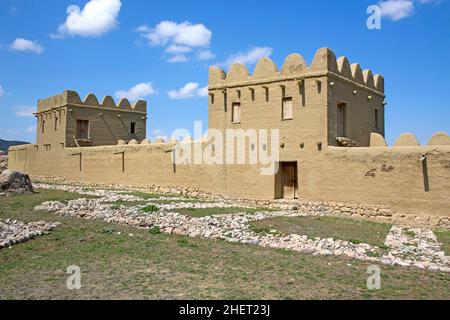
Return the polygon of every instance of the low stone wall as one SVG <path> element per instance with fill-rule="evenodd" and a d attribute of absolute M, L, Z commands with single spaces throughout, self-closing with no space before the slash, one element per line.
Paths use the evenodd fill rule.
<path fill-rule="evenodd" d="M 408 214 L 396 212 L 388 205 L 354 204 L 335 202 L 321 202 L 294 200 L 262 200 L 231 197 L 227 195 L 215 194 L 198 189 L 199 188 L 192 189 L 181 187 L 165 187 L 152 185 L 145 187 L 137 187 L 129 185 L 119 184 L 108 184 L 88 183 L 70 182 L 63 178 L 57 177 L 52 177 L 32 176 L 33 181 L 40 181 L 44 182 L 77 185 L 87 187 L 103 188 L 121 190 L 127 190 L 136 192 L 159 193 L 166 194 L 183 195 L 215 200 L 233 200 L 248 206 L 274 208 L 278 209 L 303 211 L 313 215 L 325 215 L 367 220 L 409 226 L 450 229 L 450 217 L 444 216 L 433 216 L 422 214 Z"/>

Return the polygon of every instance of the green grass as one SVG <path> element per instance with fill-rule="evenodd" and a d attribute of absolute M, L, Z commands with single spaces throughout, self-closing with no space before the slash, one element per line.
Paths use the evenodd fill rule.
<path fill-rule="evenodd" d="M 53 214 L 33 211 L 34 206 L 48 200 L 74 199 L 78 195 L 55 191 L 43 191 L 35 195 L 0 198 L 0 219 L 10 218 L 25 221 L 58 221 L 63 224 L 50 233 L 0 251 L 0 299 L 215 299 L 450 299 L 450 275 L 417 269 L 380 265 L 382 272 L 382 290 L 369 291 L 366 287 L 368 263 L 339 257 L 319 257 L 288 251 L 210 240 L 163 234 L 153 234 L 148 230 L 112 224 L 100 221 L 63 217 Z M 66 287 L 67 267 L 71 265 L 80 265 L 82 290 L 69 291 Z"/>
<path fill-rule="evenodd" d="M 151 228 L 150 227 L 149 232 L 151 234 L 161 234 L 161 232 L 160 228 L 161 227 L 155 226 Z"/>
<path fill-rule="evenodd" d="M 392 225 L 344 218 L 307 216 L 308 217 L 279 217 L 266 219 L 254 222 L 250 225 L 254 228 L 262 228 L 275 229 L 286 235 L 293 234 L 306 235 L 309 237 L 332 238 L 344 240 L 351 242 L 355 244 L 362 243 L 367 243 L 371 245 L 380 247 L 383 246 L 387 235 Z"/>
<path fill-rule="evenodd" d="M 194 217 L 201 217 L 217 215 L 230 214 L 244 213 L 253 214 L 260 211 L 272 211 L 271 209 L 255 208 L 243 208 L 235 207 L 233 208 L 183 208 L 173 210 L 180 214 L 189 216 Z"/>
<path fill-rule="evenodd" d="M 449 256 L 450 256 L 450 231 L 448 230 L 436 230 L 435 233 L 437 237 L 438 242 L 442 243 L 442 248 L 446 255 Z"/>
<path fill-rule="evenodd" d="M 153 213 L 159 211 L 159 208 L 157 206 L 153 205 L 149 205 L 147 206 L 140 209 L 140 210 L 145 213 Z"/>

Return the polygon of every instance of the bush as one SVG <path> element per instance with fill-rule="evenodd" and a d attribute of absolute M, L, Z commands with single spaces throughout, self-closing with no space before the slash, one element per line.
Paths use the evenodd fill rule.
<path fill-rule="evenodd" d="M 157 206 L 153 205 L 149 205 L 147 206 L 142 208 L 141 211 L 147 213 L 153 213 L 159 211 L 159 208 Z"/>

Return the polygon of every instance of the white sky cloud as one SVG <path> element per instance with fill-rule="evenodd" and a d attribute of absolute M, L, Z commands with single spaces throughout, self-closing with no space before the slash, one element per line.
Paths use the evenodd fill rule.
<path fill-rule="evenodd" d="M 192 98 L 197 97 L 204 97 L 208 95 L 208 87 L 202 87 L 200 88 L 198 83 L 192 82 L 188 82 L 190 83 L 185 84 L 181 89 L 168 91 L 168 96 L 172 99 L 176 100 Z"/>
<path fill-rule="evenodd" d="M 135 101 L 141 99 L 145 98 L 144 97 L 156 94 L 156 91 L 153 86 L 152 83 L 148 82 L 149 83 L 140 83 L 133 87 L 127 90 L 120 90 L 115 93 L 115 96 L 120 99 L 125 98 L 129 99 L 131 101 Z"/>
<path fill-rule="evenodd" d="M 32 114 L 37 111 L 35 107 L 25 106 L 18 106 L 14 108 L 14 114 L 20 117 L 31 117 L 35 116 Z"/>
<path fill-rule="evenodd" d="M 6 92 L 5 91 L 0 84 L 0 96 L 1 98 L 4 94 L 5 95 Z"/>
<path fill-rule="evenodd" d="M 408 17 L 412 15 L 414 11 L 414 5 L 413 1 L 409 0 L 386 0 L 388 1 L 383 1 L 379 3 L 380 9 L 381 7 L 381 12 L 382 16 L 386 17 L 394 21 L 396 21 Z"/>
<path fill-rule="evenodd" d="M 176 63 L 185 62 L 189 61 L 189 57 L 184 54 L 176 54 L 172 56 L 167 60 L 167 62 L 172 63 Z"/>
<path fill-rule="evenodd" d="M 208 95 L 208 86 L 204 86 L 206 87 L 202 87 L 197 90 L 197 96 L 202 97 L 207 97 Z"/>
<path fill-rule="evenodd" d="M 200 60 L 210 60 L 215 58 L 215 54 L 213 53 L 209 50 L 200 50 L 197 54 L 197 58 Z"/>
<path fill-rule="evenodd" d="M 161 21 L 154 29 L 144 25 L 138 28 L 138 30 L 144 38 L 148 39 L 150 44 L 164 46 L 171 43 L 173 44 L 194 47 L 206 47 L 210 45 L 212 34 L 213 33 L 202 24 L 192 24 L 189 22 L 178 23 L 171 21 Z"/>
<path fill-rule="evenodd" d="M 246 64 L 250 65 L 256 63 L 260 59 L 264 57 L 269 57 L 273 53 L 273 49 L 269 47 L 255 47 L 253 48 L 248 50 L 244 52 L 239 52 L 235 54 L 230 55 L 224 63 L 220 64 L 226 66 L 230 66 L 234 63 L 239 63 Z"/>
<path fill-rule="evenodd" d="M 165 52 L 170 53 L 186 53 L 191 51 L 192 49 L 191 47 L 178 45 L 174 44 L 170 44 L 165 50 Z"/>
<path fill-rule="evenodd" d="M 382 16 L 387 18 L 393 21 L 397 21 L 411 16 L 414 14 L 415 8 L 415 3 L 424 4 L 438 3 L 442 0 L 387 0 L 385 1 L 380 1 L 378 5 L 380 6 Z"/>
<path fill-rule="evenodd" d="M 23 38 L 18 38 L 12 42 L 9 47 L 11 50 L 20 51 L 29 51 L 37 54 L 41 54 L 44 50 L 42 46 L 40 45 L 35 41 L 28 40 Z"/>
<path fill-rule="evenodd" d="M 193 24 L 187 21 L 185 22 L 179 23 L 172 21 L 162 21 L 153 28 L 146 25 L 139 26 L 136 31 L 140 33 L 141 37 L 147 40 L 150 45 L 166 47 L 165 52 L 171 56 L 166 60 L 169 62 L 184 62 L 190 60 L 186 54 L 192 51 L 193 48 L 207 48 L 211 45 L 212 33 L 204 24 Z"/>
<path fill-rule="evenodd" d="M 77 35 L 86 37 L 99 36 L 104 34 L 117 27 L 118 23 L 117 19 L 121 8 L 121 0 L 91 0 L 85 5 L 83 9 L 76 5 L 72 5 L 67 8 L 67 17 L 65 22 L 59 26 L 57 34 L 51 36 L 55 38 L 62 38 L 68 35 Z"/>

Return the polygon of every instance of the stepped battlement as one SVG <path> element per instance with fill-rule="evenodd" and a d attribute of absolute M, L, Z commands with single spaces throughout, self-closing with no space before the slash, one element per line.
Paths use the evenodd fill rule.
<path fill-rule="evenodd" d="M 350 64 L 348 58 L 344 56 L 337 59 L 334 52 L 328 48 L 322 48 L 317 51 L 311 64 L 308 66 L 303 57 L 299 54 L 295 53 L 288 56 L 280 70 L 270 58 L 266 57 L 260 59 L 251 75 L 245 64 L 236 63 L 231 66 L 228 73 L 216 66 L 209 67 L 209 85 L 210 89 L 217 89 L 223 87 L 229 87 L 251 85 L 257 84 L 263 82 L 274 82 L 288 80 L 292 80 L 329 74 L 359 84 L 382 94 L 384 94 L 384 77 L 378 74 L 374 76 L 370 69 L 362 70 L 361 66 L 357 63 Z"/>
<path fill-rule="evenodd" d="M 128 99 L 121 99 L 117 104 L 111 96 L 105 96 L 100 103 L 95 94 L 89 93 L 83 101 L 76 91 L 66 90 L 62 93 L 45 99 L 38 100 L 38 107 L 37 112 L 39 113 L 62 107 L 69 105 L 92 107 L 98 107 L 119 110 L 125 110 L 146 113 L 147 111 L 147 105 L 146 101 L 140 100 L 132 104 Z"/>

